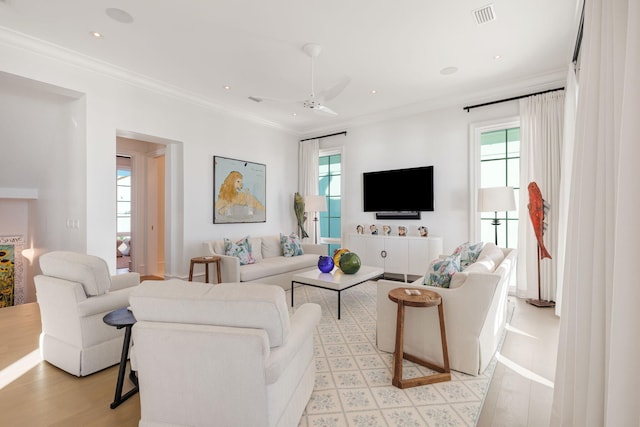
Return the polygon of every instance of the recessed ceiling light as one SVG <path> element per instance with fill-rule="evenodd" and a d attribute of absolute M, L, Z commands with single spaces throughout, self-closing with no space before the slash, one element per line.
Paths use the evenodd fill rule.
<path fill-rule="evenodd" d="M 291 114 L 294 116 L 297 116 L 297 113 L 295 112 Z"/>
<path fill-rule="evenodd" d="M 376 94 L 377 92 L 378 91 L 374 89 L 369 92 L 372 94 Z"/>
<path fill-rule="evenodd" d="M 450 75 L 455 73 L 459 70 L 458 69 L 457 67 L 450 66 L 452 67 L 446 67 L 440 70 L 440 74 L 445 75 Z"/>
<path fill-rule="evenodd" d="M 231 89 L 229 85 L 226 85 L 222 87 L 226 90 L 230 90 Z"/>
<path fill-rule="evenodd" d="M 502 58 L 502 56 L 500 55 L 494 55 L 493 59 L 494 58 L 496 60 L 498 60 Z"/>
<path fill-rule="evenodd" d="M 100 32 L 94 31 L 89 33 L 91 34 L 89 35 L 91 35 L 96 38 L 103 38 L 103 36 Z"/>
<path fill-rule="evenodd" d="M 127 24 L 133 22 L 133 17 L 127 12 L 121 9 L 115 8 L 107 8 L 105 11 L 108 16 L 114 20 L 118 22 Z"/>

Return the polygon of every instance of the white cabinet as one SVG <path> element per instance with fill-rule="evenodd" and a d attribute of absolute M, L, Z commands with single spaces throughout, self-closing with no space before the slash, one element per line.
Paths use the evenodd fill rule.
<path fill-rule="evenodd" d="M 407 274 L 416 275 L 424 275 L 431 261 L 435 259 L 442 253 L 443 247 L 442 238 L 436 237 L 384 236 L 351 234 L 349 238 L 349 242 L 346 248 L 353 252 L 357 253 L 361 260 L 362 264 L 384 268 L 385 273 L 405 274 L 405 280 Z"/>

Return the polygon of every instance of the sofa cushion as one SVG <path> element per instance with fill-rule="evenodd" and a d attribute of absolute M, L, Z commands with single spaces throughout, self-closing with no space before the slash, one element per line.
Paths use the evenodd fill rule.
<path fill-rule="evenodd" d="M 260 284 L 223 283 L 216 285 L 172 279 L 165 281 L 144 281 L 132 292 L 129 301 L 133 313 L 138 321 L 144 321 L 212 325 L 264 329 L 269 337 L 270 347 L 277 347 L 286 343 L 290 328 L 289 314 L 284 290 L 280 286 Z"/>
<path fill-rule="evenodd" d="M 318 259 L 318 255 L 312 254 L 305 254 L 300 256 L 290 257 L 286 257 L 282 256 L 265 258 L 261 261 L 254 264 L 243 266 L 240 270 L 240 281 L 244 282 L 258 280 L 262 278 L 279 274 L 288 273 L 298 270 L 317 266 Z"/>
<path fill-rule="evenodd" d="M 490 273 L 494 271 L 497 266 L 501 263 L 504 257 L 503 251 L 493 243 L 487 243 L 478 257 L 475 263 L 474 263 L 465 269 L 466 272 L 479 272 Z"/>
<path fill-rule="evenodd" d="M 469 242 L 466 242 L 461 245 L 457 247 L 454 251 L 452 255 L 460 255 L 460 269 L 463 270 L 476 261 L 480 254 L 484 244 L 483 242 L 479 242 L 474 244 L 470 244 Z"/>
<path fill-rule="evenodd" d="M 240 265 L 244 265 L 256 263 L 252 253 L 252 249 L 251 245 L 249 241 L 249 236 L 247 236 L 235 242 L 234 242 L 229 239 L 225 238 L 224 241 L 225 255 L 229 256 L 233 256 L 237 257 L 240 261 Z"/>
<path fill-rule="evenodd" d="M 279 236 L 264 236 L 262 239 L 262 254 L 263 258 L 283 256 L 282 248 L 280 243 Z"/>
<path fill-rule="evenodd" d="M 256 237 L 250 237 L 249 241 L 252 249 L 252 254 L 254 258 L 254 259 L 257 263 L 263 259 L 262 252 L 262 238 Z"/>
<path fill-rule="evenodd" d="M 430 265 L 424 280 L 424 285 L 449 288 L 452 276 L 460 271 L 460 266 L 459 264 L 460 260 L 459 255 L 454 255 L 443 258 L 434 260 Z"/>
<path fill-rule="evenodd" d="M 54 277 L 60 279 L 76 282 L 81 284 L 87 296 L 95 296 L 104 294 L 111 288 L 111 279 L 107 263 L 101 258 L 95 256 L 65 251 L 54 251 L 42 255 L 39 260 L 40 267 L 43 275 Z"/>
<path fill-rule="evenodd" d="M 287 236 L 280 234 L 280 243 L 281 241 L 283 255 L 286 257 L 292 257 L 301 255 L 305 254 L 302 248 L 302 244 L 299 238 L 296 234 L 293 233 Z"/>

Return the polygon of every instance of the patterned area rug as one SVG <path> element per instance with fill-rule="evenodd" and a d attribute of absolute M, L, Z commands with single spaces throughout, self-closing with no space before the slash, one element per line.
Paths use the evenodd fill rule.
<path fill-rule="evenodd" d="M 337 292 L 306 286 L 295 288 L 295 308 L 306 302 L 313 302 L 322 306 L 322 318 L 314 336 L 317 375 L 314 390 L 300 422 L 299 427 L 321 427 L 357 426 L 378 427 L 413 426 L 475 426 L 496 364 L 495 357 L 482 376 L 475 377 L 452 371 L 452 381 L 410 388 L 402 390 L 391 385 L 392 375 L 392 354 L 379 351 L 376 346 L 376 282 L 368 282 L 342 292 L 341 319 L 337 320 Z M 404 378 L 427 375 L 434 372 L 424 367 L 404 360 L 403 371 Z"/>

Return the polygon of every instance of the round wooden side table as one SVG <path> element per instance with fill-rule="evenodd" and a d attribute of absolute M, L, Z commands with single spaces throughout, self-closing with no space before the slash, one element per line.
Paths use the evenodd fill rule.
<path fill-rule="evenodd" d="M 448 355 L 442 298 L 437 292 L 425 289 L 409 288 L 396 288 L 390 291 L 388 295 L 389 299 L 397 303 L 397 316 L 395 349 L 393 357 L 393 375 L 392 384 L 401 389 L 440 382 L 446 381 L 450 381 L 451 378 Z M 404 315 L 406 306 L 411 307 L 438 307 L 439 319 L 444 366 L 440 366 L 413 355 L 408 354 L 404 352 Z M 402 369 L 403 359 L 405 359 L 433 370 L 439 373 L 416 378 L 406 379 L 402 379 Z M 414 293 L 412 294 L 407 293 L 407 290 Z M 415 294 L 416 290 L 419 294 Z"/>
<path fill-rule="evenodd" d="M 201 257 L 195 257 L 190 260 L 189 281 L 193 281 L 193 272 L 195 264 L 204 264 L 205 270 L 205 282 L 209 284 L 209 266 L 212 262 L 216 264 L 217 274 L 217 284 L 222 283 L 221 268 L 220 266 L 221 258 L 220 256 L 203 256 Z"/>

